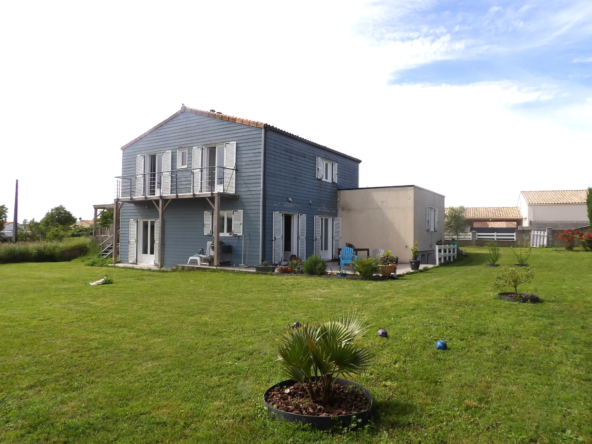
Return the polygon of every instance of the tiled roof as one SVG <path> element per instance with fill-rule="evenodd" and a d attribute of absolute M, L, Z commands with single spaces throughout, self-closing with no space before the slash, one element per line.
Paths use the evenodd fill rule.
<path fill-rule="evenodd" d="M 522 216 L 519 207 L 467 207 L 464 214 L 466 219 L 522 219 Z M 445 210 L 448 211 L 448 208 Z"/>
<path fill-rule="evenodd" d="M 583 204 L 586 202 L 587 190 L 551 190 L 549 191 L 522 191 L 521 193 L 527 203 L 533 205 L 556 204 Z"/>
<path fill-rule="evenodd" d="M 228 121 L 260 128 L 269 129 L 287 136 L 291 138 L 309 143 L 327 151 L 332 152 L 361 163 L 361 160 L 319 144 L 268 124 L 260 122 L 227 115 L 214 110 L 206 111 L 190 108 L 183 105 L 180 110 L 122 147 L 122 150 L 128 147 L 154 131 L 184 112 L 191 113 L 207 117 Z"/>

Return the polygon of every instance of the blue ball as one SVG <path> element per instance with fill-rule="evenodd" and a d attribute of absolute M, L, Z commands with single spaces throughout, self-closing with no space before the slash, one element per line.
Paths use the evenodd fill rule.
<path fill-rule="evenodd" d="M 445 341 L 441 340 L 438 340 L 436 344 L 436 349 L 441 350 L 445 350 L 447 349 L 447 345 Z"/>

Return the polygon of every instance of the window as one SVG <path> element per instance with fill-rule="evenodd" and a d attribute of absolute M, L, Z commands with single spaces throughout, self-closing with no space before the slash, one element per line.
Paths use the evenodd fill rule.
<path fill-rule="evenodd" d="M 233 211 L 221 211 L 220 214 L 219 227 L 221 236 L 233 236 L 232 228 L 233 216 Z"/>
<path fill-rule="evenodd" d="M 177 152 L 177 169 L 186 168 L 187 168 L 188 164 L 188 149 L 179 149 Z"/>
<path fill-rule="evenodd" d="M 438 212 L 436 208 L 431 207 L 427 207 L 427 211 L 426 230 L 429 231 L 437 231 L 438 219 Z"/>
<path fill-rule="evenodd" d="M 321 179 L 322 181 L 329 182 L 337 183 L 337 170 L 338 164 L 329 160 L 317 157 L 317 179 Z"/>

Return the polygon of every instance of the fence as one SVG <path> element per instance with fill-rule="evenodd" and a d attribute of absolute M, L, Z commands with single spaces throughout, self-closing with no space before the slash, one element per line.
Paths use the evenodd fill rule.
<path fill-rule="evenodd" d="M 456 236 L 455 234 L 451 233 L 445 233 L 445 237 L 444 235 L 445 240 L 450 240 L 454 238 L 454 239 L 459 240 L 471 240 L 472 236 L 470 232 L 463 232 Z"/>
<path fill-rule="evenodd" d="M 451 261 L 455 260 L 457 256 L 457 245 L 436 245 L 435 251 L 436 263 L 438 265 L 444 262 Z"/>
<path fill-rule="evenodd" d="M 514 232 L 512 233 L 477 233 L 477 240 L 492 240 L 496 241 L 498 240 L 511 241 L 515 241 L 516 239 L 516 233 Z"/>
<path fill-rule="evenodd" d="M 530 245 L 533 247 L 546 247 L 547 245 L 547 235 L 546 231 L 531 231 L 531 236 Z"/>

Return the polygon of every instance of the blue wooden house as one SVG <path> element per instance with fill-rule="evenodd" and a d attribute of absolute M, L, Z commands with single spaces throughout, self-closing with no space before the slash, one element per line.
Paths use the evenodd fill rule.
<path fill-rule="evenodd" d="M 288 260 L 293 255 L 305 259 L 314 253 L 329 260 L 337 257 L 341 239 L 341 223 L 338 214 L 338 189 L 358 188 L 360 160 L 266 124 L 230 116 L 214 111 L 202 111 L 184 107 L 122 148 L 122 175 L 117 178 L 117 194 L 114 207 L 120 219 L 119 256 L 121 263 L 146 264 L 169 267 L 186 263 L 189 257 L 206 248 L 209 241 L 222 246 L 215 249 L 214 265 L 219 265 L 221 260 L 235 264 L 255 265 L 264 261 L 275 264 Z"/>

